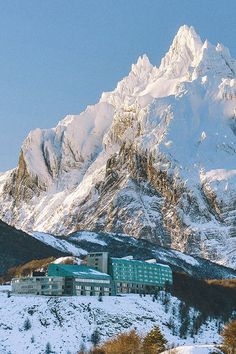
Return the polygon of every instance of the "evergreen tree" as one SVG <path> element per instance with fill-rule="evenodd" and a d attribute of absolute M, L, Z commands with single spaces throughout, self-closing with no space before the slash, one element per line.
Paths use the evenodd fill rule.
<path fill-rule="evenodd" d="M 29 330 L 32 326 L 31 325 L 30 320 L 27 318 L 24 322 L 23 327 L 25 331 Z"/>
<path fill-rule="evenodd" d="M 158 326 L 155 326 L 147 335 L 144 339 L 143 342 L 143 350 L 144 354 L 157 354 L 162 352 L 165 351 L 167 342 L 163 335 L 162 334 Z"/>
<path fill-rule="evenodd" d="M 180 319 L 181 325 L 179 330 L 179 334 L 180 338 L 186 338 L 186 336 L 188 332 L 190 324 L 189 311 L 189 307 L 183 302 L 181 302 L 179 307 Z"/>
<path fill-rule="evenodd" d="M 95 347 L 99 344 L 100 340 L 100 335 L 97 329 L 95 329 L 91 336 L 91 341 L 94 347 Z"/>
<path fill-rule="evenodd" d="M 49 354 L 54 353 L 52 351 L 51 344 L 48 342 L 46 345 L 45 354 Z"/>
<path fill-rule="evenodd" d="M 84 342 L 82 342 L 80 346 L 80 348 L 78 354 L 85 354 L 86 352 L 86 348 Z"/>
<path fill-rule="evenodd" d="M 168 323 L 168 327 L 171 331 L 172 335 L 177 335 L 176 330 L 175 322 L 174 321 L 173 317 L 170 317 Z"/>

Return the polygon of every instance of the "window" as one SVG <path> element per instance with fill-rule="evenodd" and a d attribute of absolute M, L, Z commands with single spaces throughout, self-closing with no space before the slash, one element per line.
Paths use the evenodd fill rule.
<path fill-rule="evenodd" d="M 46 289 L 49 288 L 49 285 L 45 285 L 47 284 L 41 286 L 42 289 Z"/>

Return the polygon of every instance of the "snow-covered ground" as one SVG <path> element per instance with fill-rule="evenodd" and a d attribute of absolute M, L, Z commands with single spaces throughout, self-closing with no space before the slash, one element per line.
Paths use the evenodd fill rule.
<path fill-rule="evenodd" d="M 181 346 L 172 350 L 166 351 L 161 354 L 211 354 L 214 350 L 216 353 L 216 349 L 215 346 L 211 345 L 196 345 L 192 346 Z"/>
<path fill-rule="evenodd" d="M 40 241 L 57 249 L 63 252 L 67 252 L 73 254 L 71 255 L 77 256 L 86 255 L 87 253 L 86 251 L 73 245 L 65 240 L 56 239 L 53 235 L 48 234 L 39 232 L 34 232 L 32 235 L 32 236 Z"/>
<path fill-rule="evenodd" d="M 154 325 L 158 325 L 168 341 L 169 346 L 219 343 L 220 338 L 217 332 L 215 320 L 204 324 L 197 335 L 191 338 L 181 339 L 172 332 L 177 332 L 181 324 L 178 315 L 179 300 L 171 296 L 168 309 L 163 305 L 161 297 L 154 303 L 149 295 L 141 298 L 137 295 L 128 295 L 120 297 L 104 297 L 102 303 L 95 297 L 60 297 L 20 296 L 12 295 L 9 299 L 6 293 L 0 292 L 0 354 L 30 354 L 34 353 L 41 354 L 45 352 L 46 344 L 50 342 L 53 352 L 59 354 L 76 353 L 83 342 L 88 350 L 91 345 L 90 339 L 94 330 L 98 328 L 102 341 L 121 332 L 136 329 L 142 335 L 149 331 Z M 28 318 L 30 322 L 31 328 L 27 330 L 24 327 L 24 322 Z M 184 353 L 208 353 L 204 352 L 189 351 Z"/>
<path fill-rule="evenodd" d="M 11 285 L 0 285 L 0 292 L 4 292 L 4 293 L 11 290 Z"/>

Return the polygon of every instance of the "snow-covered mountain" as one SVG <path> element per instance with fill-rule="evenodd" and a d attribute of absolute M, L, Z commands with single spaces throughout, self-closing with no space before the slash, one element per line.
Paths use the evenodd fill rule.
<path fill-rule="evenodd" d="M 222 45 L 213 46 L 207 41 L 203 42 L 192 27 L 182 26 L 177 33 L 169 50 L 158 67 L 152 65 L 146 55 L 139 58 L 127 77 L 120 81 L 113 92 L 103 93 L 99 102 L 95 106 L 90 106 L 78 116 L 66 116 L 55 128 L 44 130 L 38 129 L 30 133 L 23 144 L 17 168 L 0 175 L 0 218 L 13 225 L 28 231 L 40 231 L 61 235 L 80 230 L 92 230 L 124 233 L 149 240 L 157 244 L 204 257 L 219 263 L 236 267 L 236 126 L 236 61 L 231 58 L 229 50 Z"/>

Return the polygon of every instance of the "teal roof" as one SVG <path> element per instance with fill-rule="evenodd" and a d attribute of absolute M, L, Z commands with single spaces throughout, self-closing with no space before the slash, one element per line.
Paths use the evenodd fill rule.
<path fill-rule="evenodd" d="M 53 263 L 48 265 L 48 276 L 52 276 L 73 277 L 83 278 L 96 279 L 109 279 L 110 275 L 100 272 L 93 268 L 90 268 L 84 265 L 75 265 L 57 264 L 53 264 Z"/>

